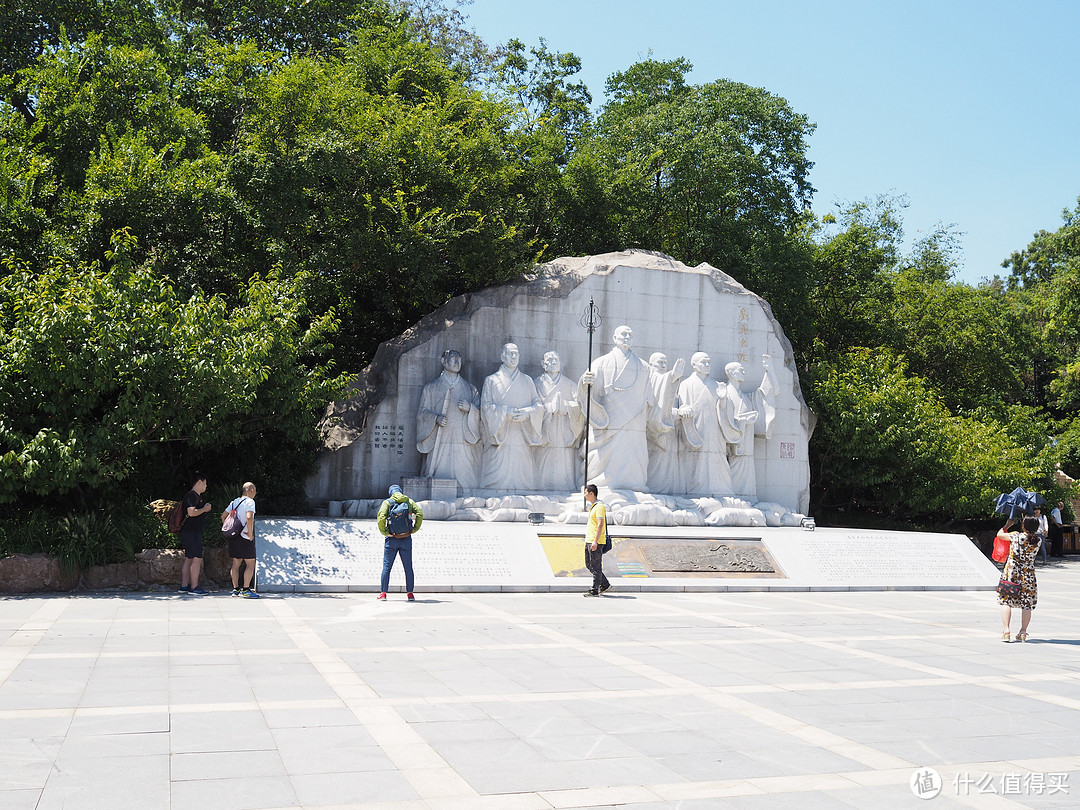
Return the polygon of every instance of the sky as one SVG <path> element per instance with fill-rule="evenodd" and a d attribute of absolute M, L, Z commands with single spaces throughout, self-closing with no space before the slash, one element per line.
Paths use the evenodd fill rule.
<path fill-rule="evenodd" d="M 960 266 L 954 279 L 972 284 L 1004 272 L 1000 263 L 1029 243 L 1036 232 L 1061 228 L 1063 209 L 1077 209 L 1080 181 L 1080 5 L 1072 0 L 1034 0 L 1022 3 L 993 0 L 905 0 L 901 3 L 869 0 L 619 0 L 475 0 L 462 8 L 472 28 L 491 46 L 518 37 L 529 47 L 544 37 L 551 51 L 575 53 L 583 63 L 579 77 L 591 90 L 595 109 L 603 105 L 605 79 L 643 59 L 672 60 L 683 56 L 695 66 L 687 81 L 695 85 L 728 78 L 779 95 L 817 126 L 809 141 L 815 214 L 836 213 L 836 206 L 889 194 L 907 198 L 903 215 L 906 246 L 941 224 L 960 234 Z"/>

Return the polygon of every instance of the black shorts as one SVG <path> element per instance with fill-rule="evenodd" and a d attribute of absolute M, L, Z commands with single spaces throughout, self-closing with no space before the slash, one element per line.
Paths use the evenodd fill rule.
<path fill-rule="evenodd" d="M 228 549 L 230 557 L 234 559 L 255 559 L 255 541 L 244 538 L 240 536 L 228 538 Z"/>
<path fill-rule="evenodd" d="M 204 557 L 202 535 L 194 534 L 181 533 L 180 538 L 187 559 L 200 558 Z"/>

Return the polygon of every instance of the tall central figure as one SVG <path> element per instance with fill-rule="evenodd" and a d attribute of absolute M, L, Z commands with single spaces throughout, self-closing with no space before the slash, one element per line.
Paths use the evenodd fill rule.
<path fill-rule="evenodd" d="M 584 403 L 589 394 L 590 384 L 592 396 L 589 429 L 588 480 L 598 485 L 641 492 L 647 491 L 648 460 L 647 429 L 654 421 L 656 430 L 662 429 L 651 382 L 652 368 L 631 350 L 633 332 L 629 326 L 621 325 L 613 333 L 615 348 L 595 361 L 580 379 L 578 401 Z"/>

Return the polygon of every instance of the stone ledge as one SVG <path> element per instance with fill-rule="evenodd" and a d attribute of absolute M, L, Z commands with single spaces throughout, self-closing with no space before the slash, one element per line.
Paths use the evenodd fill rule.
<path fill-rule="evenodd" d="M 16 594 L 104 590 L 111 589 L 153 589 L 163 587 L 170 588 L 179 586 L 184 555 L 182 549 L 148 549 L 138 553 L 133 561 L 91 567 L 74 575 L 65 575 L 57 558 L 42 554 L 19 554 L 0 559 L 0 594 Z M 201 582 L 211 586 L 218 586 L 229 581 L 230 560 L 226 548 L 207 548 L 204 553 L 204 565 Z"/>

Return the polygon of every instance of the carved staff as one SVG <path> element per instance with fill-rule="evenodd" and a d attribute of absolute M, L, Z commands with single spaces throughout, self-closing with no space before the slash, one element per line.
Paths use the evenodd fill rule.
<path fill-rule="evenodd" d="M 588 361 L 587 370 L 591 371 L 593 355 L 593 334 L 603 321 L 592 297 L 583 315 L 580 322 L 583 327 L 587 329 L 589 337 Z M 587 385 L 584 471 L 584 483 L 589 484 L 588 470 L 589 458 L 589 437 L 591 430 L 591 398 L 592 382 Z M 585 504 L 586 511 L 588 508 L 588 503 L 586 499 Z"/>

